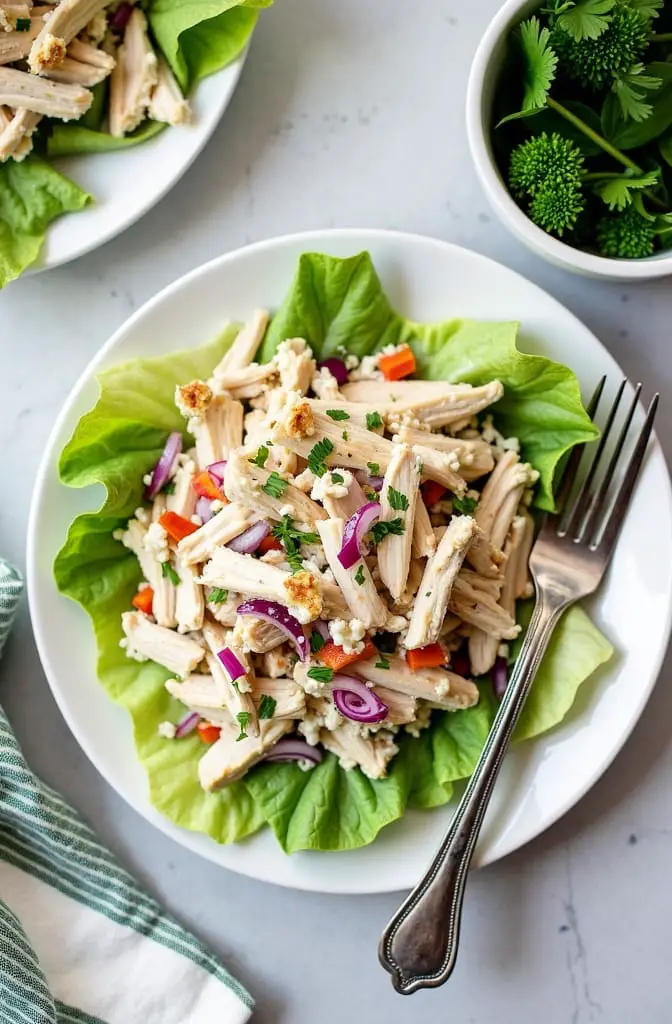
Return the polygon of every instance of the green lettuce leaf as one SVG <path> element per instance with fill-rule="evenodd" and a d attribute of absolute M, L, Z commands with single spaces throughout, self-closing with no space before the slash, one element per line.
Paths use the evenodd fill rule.
<path fill-rule="evenodd" d="M 148 13 L 150 25 L 157 42 L 182 87 L 192 86 L 201 79 L 227 65 L 239 55 L 247 44 L 256 23 L 259 8 L 270 6 L 271 0 L 212 0 L 153 0 Z"/>
<path fill-rule="evenodd" d="M 87 127 L 79 123 L 54 123 L 53 131 L 47 141 L 47 154 L 54 158 L 89 153 L 103 153 L 132 148 L 163 132 L 168 126 L 162 123 L 147 120 L 132 133 L 121 138 L 113 136 L 106 132 Z"/>
<path fill-rule="evenodd" d="M 418 324 L 397 314 L 388 303 L 368 252 L 344 260 L 319 254 L 304 254 L 300 259 L 294 283 L 268 331 L 261 350 L 261 359 L 269 360 L 284 337 L 306 337 L 321 359 L 335 355 L 342 345 L 361 357 L 390 344 L 409 343 L 415 352 L 420 376 L 479 385 L 497 377 L 505 385 L 505 397 L 493 408 L 500 431 L 519 438 L 525 457 L 541 473 L 537 503 L 543 509 L 553 509 L 553 482 L 558 463 L 573 446 L 594 439 L 598 433 L 583 408 L 578 381 L 571 370 L 544 357 L 521 353 L 516 347 L 517 323 L 487 323 L 457 319 L 435 324 Z"/>
<path fill-rule="evenodd" d="M 33 155 L 19 163 L 12 160 L 0 165 L 0 289 L 16 278 L 37 259 L 42 247 L 48 226 L 61 214 L 82 209 L 92 199 L 89 195 L 60 174 L 46 162 Z"/>
<path fill-rule="evenodd" d="M 99 651 L 98 674 L 109 695 L 132 714 L 138 753 L 148 775 L 153 803 L 177 825 L 205 832 L 222 843 L 249 834 L 267 821 L 285 851 L 354 849 L 372 841 L 381 829 L 402 815 L 407 805 L 431 809 L 450 800 L 455 783 L 471 774 L 497 709 L 488 681 L 481 684 L 481 703 L 458 713 L 435 712 L 430 726 L 416 740 L 403 732 L 398 735 L 399 751 L 386 780 L 371 781 L 358 771 L 343 772 L 330 754 L 317 769 L 304 774 L 296 765 L 260 765 L 233 786 L 215 795 L 204 794 L 197 782 L 196 761 L 202 748 L 196 738 L 170 744 L 158 736 L 158 724 L 180 717 L 180 707 L 162 687 L 168 673 L 155 664 L 128 662 L 119 646 L 121 612 L 126 609 L 141 577 L 134 556 L 111 537 L 114 530 L 125 523 L 142 499 L 142 477 L 158 458 L 168 433 L 185 425 L 173 402 L 175 383 L 208 375 L 235 335 L 235 328 L 216 341 L 191 351 L 148 360 L 136 360 L 101 374 L 99 401 L 80 421 L 60 460 L 61 479 L 72 487 L 103 483 L 107 496 L 100 511 L 76 518 L 54 566 L 58 589 L 82 605 L 92 618 Z M 500 405 L 507 432 L 523 437 L 527 458 L 546 460 L 549 501 L 553 467 L 564 451 L 592 434 L 571 372 L 541 357 L 520 355 L 515 348 L 515 325 L 456 320 L 427 326 L 406 321 L 390 308 L 367 254 L 347 260 L 315 255 L 303 257 L 290 293 L 271 323 L 260 355 L 269 359 L 283 337 L 305 335 L 323 358 L 343 344 L 362 355 L 392 341 L 410 340 L 424 374 L 478 383 L 496 376 L 513 391 Z M 570 710 L 581 683 L 612 655 L 611 647 L 577 607 L 566 615 L 555 633 L 519 727 L 518 738 L 533 737 L 558 725 Z M 542 435 L 551 424 L 552 439 L 545 443 L 533 434 Z"/>

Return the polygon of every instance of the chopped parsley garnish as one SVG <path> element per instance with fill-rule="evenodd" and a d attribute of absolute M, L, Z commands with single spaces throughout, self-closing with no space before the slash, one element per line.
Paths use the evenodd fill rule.
<path fill-rule="evenodd" d="M 380 464 L 373 462 L 367 462 L 367 466 L 372 476 L 376 476 L 380 475 Z"/>
<path fill-rule="evenodd" d="M 341 421 L 349 419 L 350 415 L 345 410 L 333 409 L 329 409 L 325 412 L 332 420 L 337 421 Z"/>
<path fill-rule="evenodd" d="M 16 21 L 16 32 L 23 32 L 30 31 L 31 25 L 31 19 L 18 18 Z"/>
<path fill-rule="evenodd" d="M 285 552 L 286 558 L 294 574 L 304 569 L 300 553 L 300 544 L 317 544 L 321 540 L 316 533 L 299 531 L 294 525 L 293 520 L 289 515 L 285 515 L 280 522 L 272 528 L 272 536 L 281 542 Z"/>
<path fill-rule="evenodd" d="M 256 465 L 261 468 L 264 467 L 269 455 L 269 448 L 262 444 L 254 457 L 249 459 L 249 462 Z"/>
<path fill-rule="evenodd" d="M 421 460 L 417 465 L 418 473 L 419 475 L 423 475 L 424 471 L 424 464 Z"/>
<path fill-rule="evenodd" d="M 344 478 L 339 472 L 333 472 L 330 474 L 332 483 L 344 483 Z"/>
<path fill-rule="evenodd" d="M 403 535 L 405 528 L 404 522 L 400 517 L 390 521 L 380 521 L 374 524 L 371 530 L 374 542 L 377 546 L 387 535 L 394 535 L 399 536 Z"/>
<path fill-rule="evenodd" d="M 406 511 L 409 507 L 409 502 L 406 495 L 392 487 L 388 487 L 387 496 L 388 501 L 393 510 L 402 511 Z"/>
<path fill-rule="evenodd" d="M 365 581 L 364 570 L 362 565 L 360 564 L 354 578 L 358 585 L 360 586 L 364 585 Z"/>
<path fill-rule="evenodd" d="M 262 694 L 259 701 L 258 710 L 258 716 L 260 720 L 272 718 L 275 712 L 277 704 L 276 699 L 271 696 L 266 694 Z"/>
<path fill-rule="evenodd" d="M 214 604 L 222 604 L 228 600 L 229 590 L 222 588 L 213 588 L 210 592 L 209 597 L 209 601 Z"/>
<path fill-rule="evenodd" d="M 330 439 L 325 438 L 315 444 L 309 453 L 307 459 L 308 467 L 315 476 L 322 476 L 327 472 L 326 460 L 334 449 L 334 445 Z"/>
<path fill-rule="evenodd" d="M 379 428 L 383 426 L 383 421 L 381 416 L 378 412 L 366 413 L 366 425 L 368 429 L 372 429 Z"/>
<path fill-rule="evenodd" d="M 161 489 L 161 493 L 168 495 L 171 495 L 175 493 L 176 483 L 174 479 L 170 479 Z"/>
<path fill-rule="evenodd" d="M 162 577 L 169 579 L 172 584 L 176 586 L 179 584 L 179 577 L 175 569 L 167 560 L 162 563 Z"/>
<path fill-rule="evenodd" d="M 249 723 L 251 716 L 249 712 L 239 712 L 236 717 L 240 727 L 240 733 L 236 738 L 236 742 L 246 739 L 248 735 L 246 731 L 245 731 Z"/>
<path fill-rule="evenodd" d="M 316 630 L 312 630 L 310 637 L 310 644 L 311 652 L 316 653 L 320 651 L 325 646 L 325 641 L 321 634 Z"/>
<path fill-rule="evenodd" d="M 461 498 L 455 495 L 452 500 L 453 510 L 460 514 L 471 516 L 476 508 L 478 503 L 477 499 L 471 498 L 467 496 Z"/>
<path fill-rule="evenodd" d="M 333 679 L 334 673 L 333 669 L 326 667 L 313 667 L 308 669 L 307 676 L 314 680 L 321 683 L 329 683 Z"/>
<path fill-rule="evenodd" d="M 345 429 L 342 433 L 342 439 L 347 442 L 349 438 L 348 432 Z"/>
<path fill-rule="evenodd" d="M 266 482 L 262 487 L 263 491 L 272 498 L 279 499 L 282 495 L 288 486 L 288 482 L 280 477 L 276 471 L 273 471 Z"/>
<path fill-rule="evenodd" d="M 389 660 L 383 655 L 381 654 L 378 661 L 375 663 L 375 667 L 380 669 L 389 670 L 390 666 Z"/>

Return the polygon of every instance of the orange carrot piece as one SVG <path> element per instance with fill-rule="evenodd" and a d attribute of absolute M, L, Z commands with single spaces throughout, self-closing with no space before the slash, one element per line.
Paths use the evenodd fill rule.
<path fill-rule="evenodd" d="M 198 725 L 197 729 L 200 739 L 207 744 L 212 744 L 218 740 L 220 736 L 221 730 L 220 728 L 202 720 Z"/>
<path fill-rule="evenodd" d="M 339 672 L 344 668 L 360 660 L 367 660 L 377 655 L 377 649 L 371 641 L 367 640 L 364 648 L 360 654 L 346 654 L 342 646 L 334 644 L 332 640 L 324 644 L 317 654 L 317 656 L 325 666 L 331 668 L 335 672 Z"/>
<path fill-rule="evenodd" d="M 422 499 L 426 507 L 429 508 L 438 502 L 447 493 L 447 489 L 443 486 L 435 481 L 427 480 L 421 486 Z"/>
<path fill-rule="evenodd" d="M 154 592 L 152 588 L 147 586 L 137 592 L 131 602 L 134 607 L 146 614 L 151 615 L 153 604 Z"/>
<path fill-rule="evenodd" d="M 187 519 L 172 511 L 167 511 L 160 516 L 159 521 L 160 525 L 164 528 L 173 541 L 177 543 L 185 537 L 196 531 L 199 527 Z"/>
<path fill-rule="evenodd" d="M 417 671 L 422 669 L 438 667 L 446 663 L 446 655 L 440 643 L 434 643 L 418 649 L 408 650 L 406 654 L 406 660 L 409 667 L 412 671 Z"/>
<path fill-rule="evenodd" d="M 416 372 L 416 362 L 414 354 L 408 345 L 404 345 L 399 351 L 383 356 L 379 359 L 378 365 L 384 376 L 387 381 L 396 381 L 406 377 Z"/>
<path fill-rule="evenodd" d="M 257 552 L 262 554 L 273 550 L 282 551 L 283 549 L 281 542 L 278 539 L 271 535 L 267 535 L 260 543 L 257 548 Z"/>
<path fill-rule="evenodd" d="M 195 476 L 192 482 L 192 486 L 198 495 L 209 499 L 222 501 L 228 504 L 228 500 L 224 493 L 216 483 L 209 471 L 205 470 Z"/>

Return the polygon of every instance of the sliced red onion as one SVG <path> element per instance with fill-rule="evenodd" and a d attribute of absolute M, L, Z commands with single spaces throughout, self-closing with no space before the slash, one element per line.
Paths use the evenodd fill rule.
<path fill-rule="evenodd" d="M 232 540 L 226 546 L 232 551 L 243 554 L 251 554 L 255 552 L 261 543 L 270 532 L 271 528 L 269 523 L 264 520 L 254 524 Z"/>
<path fill-rule="evenodd" d="M 222 460 L 213 463 L 207 466 L 207 470 L 214 479 L 218 486 L 222 485 L 224 481 L 224 478 L 227 462 L 226 460 Z"/>
<path fill-rule="evenodd" d="M 194 731 L 197 727 L 202 717 L 197 712 L 189 712 L 176 724 L 175 738 L 182 738 Z"/>
<path fill-rule="evenodd" d="M 345 717 L 354 721 L 364 723 L 378 723 L 388 716 L 388 706 L 359 678 L 343 674 L 335 674 L 331 681 L 332 695 L 338 711 Z"/>
<path fill-rule="evenodd" d="M 349 376 L 345 363 L 342 359 L 335 357 L 330 357 L 318 364 L 320 368 L 324 367 L 328 369 L 335 378 L 339 386 L 347 383 Z"/>
<path fill-rule="evenodd" d="M 449 667 L 451 671 L 465 678 L 471 677 L 471 669 L 468 654 L 464 650 L 451 653 L 450 658 Z"/>
<path fill-rule="evenodd" d="M 363 538 L 380 515 L 380 506 L 378 502 L 369 502 L 358 509 L 346 522 L 343 534 L 341 548 L 338 554 L 339 561 L 345 569 L 350 569 L 362 556 L 362 546 Z"/>
<path fill-rule="evenodd" d="M 122 3 L 111 18 L 111 24 L 112 28 L 118 31 L 124 31 L 127 25 L 133 11 L 133 6 L 129 3 Z"/>
<path fill-rule="evenodd" d="M 213 517 L 214 513 L 212 509 L 212 500 L 205 497 L 199 497 L 196 502 L 195 507 L 195 511 L 202 521 L 203 525 Z"/>
<path fill-rule="evenodd" d="M 254 598 L 244 602 L 237 607 L 237 614 L 242 615 L 251 615 L 270 623 L 274 625 L 283 632 L 295 648 L 301 661 L 304 662 L 308 659 L 310 651 L 309 643 L 304 631 L 303 627 L 296 617 L 289 612 L 287 608 L 277 602 L 259 598 Z"/>
<path fill-rule="evenodd" d="M 146 499 L 153 499 L 169 480 L 176 460 L 182 450 L 182 437 L 180 432 L 174 432 L 169 435 L 162 454 L 153 470 L 151 480 L 145 492 Z"/>
<path fill-rule="evenodd" d="M 328 623 L 323 620 L 319 619 L 311 623 L 311 628 L 317 631 L 324 641 L 327 643 L 331 641 L 331 636 L 328 625 Z"/>
<path fill-rule="evenodd" d="M 355 471 L 355 477 L 360 484 L 360 485 L 369 487 L 378 492 L 382 490 L 384 479 L 382 476 L 372 475 L 365 470 L 359 470 Z"/>
<path fill-rule="evenodd" d="M 231 682 L 235 682 L 237 679 L 246 674 L 246 669 L 232 650 L 228 648 L 224 648 L 217 653 L 217 656 L 225 670 L 229 676 Z"/>
<path fill-rule="evenodd" d="M 491 673 L 491 680 L 493 691 L 497 699 L 501 700 L 504 695 L 508 682 L 508 668 L 506 659 L 499 656 L 496 660 Z"/>
<path fill-rule="evenodd" d="M 323 760 L 323 754 L 321 749 L 310 745 L 304 740 L 292 737 L 285 737 L 278 741 L 265 756 L 262 760 L 270 762 L 284 762 L 305 760 L 317 765 Z"/>

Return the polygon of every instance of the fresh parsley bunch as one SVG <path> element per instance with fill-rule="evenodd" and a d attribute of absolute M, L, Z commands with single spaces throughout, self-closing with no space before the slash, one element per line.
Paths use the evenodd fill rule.
<path fill-rule="evenodd" d="M 672 0 L 584 0 L 551 0 L 511 32 L 509 53 L 497 91 L 494 143 L 500 167 L 518 204 L 540 228 L 576 246 L 610 258 L 641 259 L 672 245 L 672 30 Z"/>

